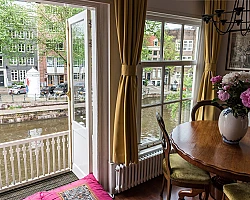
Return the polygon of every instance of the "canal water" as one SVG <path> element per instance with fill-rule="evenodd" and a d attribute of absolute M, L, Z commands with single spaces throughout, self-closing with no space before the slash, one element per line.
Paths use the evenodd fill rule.
<path fill-rule="evenodd" d="M 36 136 L 49 134 L 68 130 L 68 117 L 64 117 L 62 118 L 52 119 L 29 121 L 19 123 L 3 124 L 0 125 L 0 143 L 1 143 L 18 140 L 32 137 Z"/>

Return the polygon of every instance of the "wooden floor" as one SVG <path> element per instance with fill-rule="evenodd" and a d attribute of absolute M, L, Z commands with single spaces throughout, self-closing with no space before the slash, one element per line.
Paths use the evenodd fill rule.
<path fill-rule="evenodd" d="M 164 192 L 163 199 L 160 198 L 160 194 L 162 181 L 162 176 L 160 176 L 149 181 L 132 188 L 119 194 L 115 195 L 115 200 L 166 200 L 166 190 L 164 190 Z M 171 200 L 178 200 L 178 191 L 183 188 L 173 186 L 171 197 Z M 198 196 L 194 197 L 195 198 L 186 197 L 185 200 L 199 200 Z M 209 196 L 209 200 L 213 200 L 213 198 Z"/>

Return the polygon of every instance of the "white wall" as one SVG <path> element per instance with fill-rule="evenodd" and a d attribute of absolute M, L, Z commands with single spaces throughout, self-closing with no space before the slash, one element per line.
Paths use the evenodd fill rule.
<path fill-rule="evenodd" d="M 201 18 L 201 15 L 204 14 L 204 1 L 202 0 L 148 0 L 148 10 L 152 11 L 165 13 L 170 14 L 179 15 L 197 18 Z"/>

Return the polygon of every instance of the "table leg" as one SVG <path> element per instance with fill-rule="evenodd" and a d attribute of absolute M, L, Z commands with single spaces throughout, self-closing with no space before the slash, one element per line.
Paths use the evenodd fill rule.
<path fill-rule="evenodd" d="M 217 200 L 221 200 L 223 195 L 223 185 L 235 182 L 235 181 L 221 177 L 216 175 L 211 178 L 212 182 L 210 189 L 210 195 L 213 199 Z"/>
<path fill-rule="evenodd" d="M 205 189 L 191 189 L 189 190 L 180 190 L 178 194 L 179 196 L 179 200 L 184 200 L 185 195 L 187 197 L 193 197 L 205 191 L 203 190 Z"/>

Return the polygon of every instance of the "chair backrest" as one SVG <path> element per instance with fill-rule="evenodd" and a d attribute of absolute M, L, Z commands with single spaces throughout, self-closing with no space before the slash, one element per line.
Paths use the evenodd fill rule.
<path fill-rule="evenodd" d="M 170 167 L 169 156 L 171 148 L 171 145 L 169 136 L 165 128 L 165 124 L 160 114 L 157 111 L 156 115 L 157 121 L 162 132 L 162 139 L 161 141 L 163 149 L 163 155 L 166 161 L 166 163 L 168 174 L 170 174 L 170 169 L 171 169 Z"/>
<path fill-rule="evenodd" d="M 224 109 L 223 106 L 220 105 L 216 102 L 211 101 L 213 100 L 203 100 L 201 101 L 196 103 L 193 107 L 191 113 L 191 117 L 192 121 L 195 121 L 196 117 L 195 119 L 196 112 L 200 107 L 211 106 L 217 107 L 221 112 Z M 202 116 L 202 120 L 204 120 L 204 116 Z"/>

